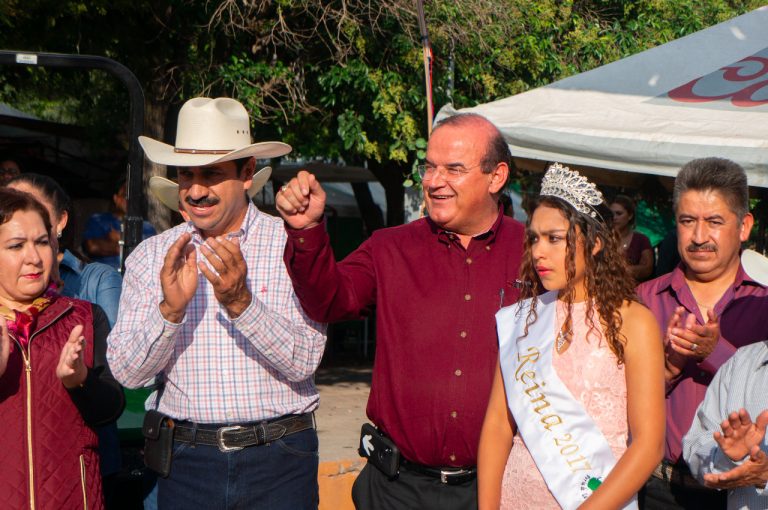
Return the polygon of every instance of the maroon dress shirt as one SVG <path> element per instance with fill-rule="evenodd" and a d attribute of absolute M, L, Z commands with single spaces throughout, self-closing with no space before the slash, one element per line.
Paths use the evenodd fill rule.
<path fill-rule="evenodd" d="M 749 278 L 740 266 L 733 285 L 723 295 L 714 310 L 720 321 L 720 338 L 713 352 L 699 363 L 689 360 L 679 377 L 668 386 L 666 400 L 666 434 L 665 459 L 671 462 L 679 461 L 682 453 L 682 438 L 691 426 L 696 410 L 704 398 L 707 388 L 715 373 L 734 353 L 738 348 L 768 338 L 768 322 L 764 315 L 768 309 L 768 288 Z M 696 316 L 699 324 L 704 324 L 706 319 L 702 317 L 692 293 L 685 280 L 682 263 L 673 271 L 638 286 L 637 292 L 642 301 L 652 310 L 659 324 L 663 337 L 665 337 L 667 324 L 677 306 L 681 306 Z"/>
<path fill-rule="evenodd" d="M 520 293 L 515 286 L 522 254 L 524 226 L 501 213 L 490 231 L 473 238 L 465 250 L 456 235 L 441 229 L 426 217 L 406 225 L 380 230 L 342 261 L 336 264 L 324 225 L 305 230 L 288 230 L 285 262 L 302 305 L 313 320 L 328 322 L 358 318 L 376 311 L 377 343 L 371 390 L 367 407 L 368 418 L 396 442 L 406 460 L 432 466 L 476 466 L 479 436 L 488 401 L 498 353 L 494 315 L 499 308 L 515 303 Z"/>

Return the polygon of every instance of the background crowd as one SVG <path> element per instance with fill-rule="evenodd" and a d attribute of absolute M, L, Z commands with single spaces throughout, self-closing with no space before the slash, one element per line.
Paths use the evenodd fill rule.
<path fill-rule="evenodd" d="M 635 203 L 619 194 L 608 203 L 593 183 L 559 163 L 549 166 L 523 225 L 507 215 L 500 201 L 512 169 L 509 147 L 496 127 L 481 116 L 464 113 L 436 124 L 419 170 L 426 216 L 409 224 L 379 230 L 348 256 L 337 262 L 326 229 L 326 193 L 315 175 L 302 170 L 276 193 L 277 218 L 258 210 L 250 199 L 268 178 L 269 168 L 256 172 L 256 160 L 284 156 L 292 148 L 281 142 L 252 142 L 248 111 L 235 99 L 198 97 L 186 102 L 179 113 L 174 146 L 145 136 L 138 139 L 151 162 L 176 168 L 176 181 L 155 179 L 150 188 L 183 214 L 184 223 L 147 238 L 126 260 L 123 278 L 109 265 L 91 261 L 86 251 L 102 255 L 88 235 L 82 249 L 66 240 L 73 216 L 68 196 L 54 180 L 31 172 L 14 173 L 0 190 L 0 312 L 3 316 L 0 364 L 0 413 L 10 429 L 0 444 L 4 466 L 15 466 L 0 488 L 14 508 L 101 508 L 110 504 L 110 478 L 121 465 L 113 426 L 124 405 L 122 388 L 152 387 L 144 427 L 146 464 L 158 475 L 157 489 L 145 503 L 163 508 L 317 508 L 318 442 L 314 413 L 320 401 L 312 379 L 326 346 L 325 324 L 375 314 L 378 335 L 367 415 L 375 427 L 361 437 L 361 453 L 369 459 L 351 491 L 357 508 L 768 508 L 765 430 L 768 420 L 765 384 L 767 323 L 760 317 L 766 299 L 765 260 L 751 254 L 742 265 L 742 246 L 753 227 L 746 177 L 741 166 L 720 157 L 693 160 L 682 167 L 675 181 L 673 200 L 680 265 L 652 280 L 654 260 L 648 239 L 634 231 Z M 107 224 L 105 243 L 115 241 L 118 224 L 99 215 L 93 222 Z"/>

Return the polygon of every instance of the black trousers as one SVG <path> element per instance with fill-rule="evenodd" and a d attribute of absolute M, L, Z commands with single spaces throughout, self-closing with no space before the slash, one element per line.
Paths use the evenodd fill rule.
<path fill-rule="evenodd" d="M 640 510 L 727 510 L 727 490 L 718 491 L 698 485 L 682 485 L 665 481 L 652 476 L 640 492 L 638 496 Z"/>
<path fill-rule="evenodd" d="M 357 510 L 477 510 L 477 479 L 459 485 L 449 485 L 441 483 L 439 479 L 406 470 L 401 468 L 399 476 L 394 480 L 390 480 L 374 466 L 367 464 L 360 473 L 353 485 L 352 492 L 353 501 Z"/>

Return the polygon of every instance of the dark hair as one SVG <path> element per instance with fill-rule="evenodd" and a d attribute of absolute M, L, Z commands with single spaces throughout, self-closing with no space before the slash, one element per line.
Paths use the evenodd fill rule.
<path fill-rule="evenodd" d="M 611 204 L 617 204 L 624 208 L 630 217 L 630 225 L 635 225 L 636 221 L 636 207 L 634 201 L 628 196 L 621 194 L 615 196 L 611 202 Z"/>
<path fill-rule="evenodd" d="M 14 214 L 19 211 L 32 211 L 38 213 L 43 221 L 46 230 L 50 237 L 51 231 L 51 221 L 47 209 L 37 200 L 31 194 L 13 189 L 4 187 L 0 189 L 0 225 L 4 224 L 11 220 Z"/>
<path fill-rule="evenodd" d="M 634 290 L 635 283 L 628 270 L 626 260 L 621 250 L 617 232 L 603 221 L 578 212 L 575 208 L 560 198 L 549 196 L 541 196 L 532 205 L 527 224 L 529 228 L 534 211 L 539 207 L 544 206 L 559 210 L 569 223 L 566 239 L 566 265 L 567 285 L 563 292 L 568 311 L 566 319 L 566 327 L 571 328 L 571 316 L 575 290 L 572 283 L 575 276 L 575 257 L 578 239 L 582 239 L 585 262 L 585 283 L 587 291 L 587 319 L 591 332 L 596 326 L 593 310 L 596 309 L 603 324 L 608 345 L 616 356 L 619 364 L 623 363 L 626 338 L 621 332 L 623 322 L 620 309 L 625 302 L 638 300 Z M 532 255 L 532 235 L 528 234 L 525 240 L 525 249 L 520 271 L 521 279 L 532 284 L 524 286 L 521 292 L 521 301 L 530 298 L 532 302 L 526 321 L 525 332 L 527 336 L 529 326 L 537 320 L 536 306 L 539 295 L 545 290 L 537 273 Z M 603 219 L 609 217 L 610 211 L 604 202 L 594 208 Z M 596 254 L 592 254 L 599 238 L 602 247 Z"/>
<path fill-rule="evenodd" d="M 16 177 L 9 182 L 9 186 L 15 183 L 24 183 L 38 191 L 52 206 L 57 216 L 61 217 L 66 212 L 68 215 L 68 221 L 66 226 L 59 241 L 60 252 L 66 249 L 71 251 L 79 258 L 87 262 L 89 259 L 76 244 L 75 239 L 75 234 L 78 229 L 77 215 L 73 213 L 73 205 L 70 197 L 60 184 L 50 177 L 35 173 L 25 173 Z"/>
<path fill-rule="evenodd" d="M 681 197 L 685 192 L 693 190 L 698 191 L 712 190 L 720 193 L 730 209 L 741 220 L 749 211 L 749 201 L 747 177 L 745 171 L 739 164 L 724 158 L 709 157 L 693 160 L 685 164 L 680 170 L 675 180 L 673 191 L 673 202 L 675 213 L 677 211 Z"/>
<path fill-rule="evenodd" d="M 57 215 L 61 216 L 65 211 L 70 214 L 72 206 L 71 199 L 61 185 L 53 179 L 47 176 L 35 173 L 23 173 L 9 181 L 9 185 L 16 183 L 25 183 L 39 191 L 52 205 Z"/>
<path fill-rule="evenodd" d="M 487 125 L 491 132 L 486 150 L 480 162 L 481 168 L 484 173 L 489 173 L 493 171 L 499 163 L 505 163 L 511 171 L 513 167 L 512 159 L 509 147 L 502 134 L 496 126 L 483 116 L 473 113 L 463 113 L 443 119 L 435 125 L 433 132 L 442 127 L 450 126 L 453 127 L 461 127 L 472 129 L 469 125 L 479 123 Z"/>

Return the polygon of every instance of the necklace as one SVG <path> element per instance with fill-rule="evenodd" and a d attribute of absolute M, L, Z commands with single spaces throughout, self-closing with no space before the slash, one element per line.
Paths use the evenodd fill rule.
<path fill-rule="evenodd" d="M 556 351 L 560 354 L 564 351 L 564 347 L 569 343 L 568 337 L 572 334 L 570 330 L 566 331 L 563 329 L 561 329 L 558 334 L 556 341 Z"/>
<path fill-rule="evenodd" d="M 631 230 L 628 236 L 622 236 L 622 250 L 626 250 L 631 242 L 632 241 L 633 233 Z"/>
<path fill-rule="evenodd" d="M 562 354 L 569 346 L 572 335 L 572 330 L 570 326 L 571 322 L 569 317 L 564 320 L 562 325 L 557 335 L 555 343 L 555 348 L 558 354 Z M 558 323 L 560 320 L 560 306 L 558 306 L 556 312 Z"/>

